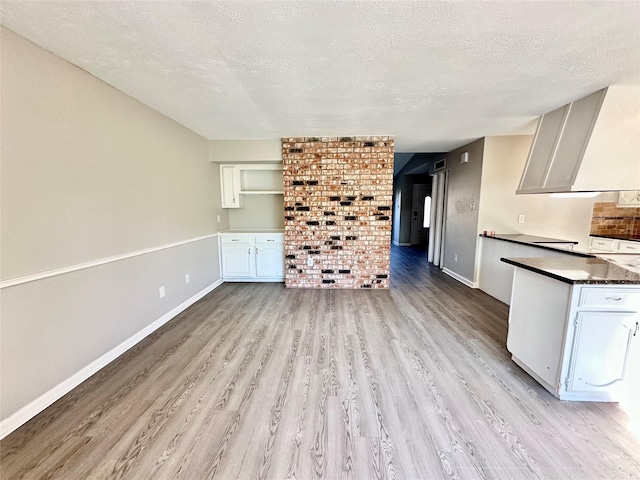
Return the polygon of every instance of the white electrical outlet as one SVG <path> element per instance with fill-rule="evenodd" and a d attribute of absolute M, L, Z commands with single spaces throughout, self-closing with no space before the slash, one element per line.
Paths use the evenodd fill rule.
<path fill-rule="evenodd" d="M 221 218 L 219 214 L 217 216 L 217 222 L 219 223 L 221 220 Z"/>
<path fill-rule="evenodd" d="M 475 201 L 470 203 L 470 210 L 475 212 L 476 208 L 477 205 Z"/>
<path fill-rule="evenodd" d="M 165 288 L 166 287 L 162 286 L 160 287 L 159 288 L 159 297 L 162 298 L 165 296 Z"/>
<path fill-rule="evenodd" d="M 187 285 L 190 281 L 190 276 L 189 274 L 185 274 L 185 283 L 187 283 Z"/>
<path fill-rule="evenodd" d="M 456 253 L 454 256 L 454 262 L 457 262 L 458 260 L 458 256 Z"/>
<path fill-rule="evenodd" d="M 524 223 L 525 221 L 525 216 L 524 214 L 520 214 L 518 217 L 518 223 Z"/>

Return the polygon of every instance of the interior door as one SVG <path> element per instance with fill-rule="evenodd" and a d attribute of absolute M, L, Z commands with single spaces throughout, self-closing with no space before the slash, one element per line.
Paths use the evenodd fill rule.
<path fill-rule="evenodd" d="M 412 214 L 411 235 L 411 242 L 412 246 L 426 246 L 430 229 L 424 227 L 425 203 L 425 197 L 430 196 L 431 187 L 427 184 L 413 184 Z M 426 213 L 430 216 L 430 211 Z"/>

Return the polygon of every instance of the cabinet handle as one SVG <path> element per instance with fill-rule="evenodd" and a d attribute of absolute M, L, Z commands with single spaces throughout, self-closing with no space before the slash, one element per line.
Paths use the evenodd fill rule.
<path fill-rule="evenodd" d="M 235 196 L 234 196 L 232 200 L 234 204 L 236 203 Z"/>
<path fill-rule="evenodd" d="M 259 251 L 257 246 L 256 249 L 256 255 L 258 255 Z"/>
<path fill-rule="evenodd" d="M 635 325 L 635 327 L 633 335 L 635 337 L 638 331 L 639 326 L 639 322 L 636 322 Z"/>
<path fill-rule="evenodd" d="M 250 246 L 248 249 L 248 252 L 250 255 L 251 251 Z"/>
<path fill-rule="evenodd" d="M 267 242 L 272 242 L 275 240 L 271 239 L 267 239 Z M 630 248 L 632 247 L 628 247 L 626 248 Z"/>
<path fill-rule="evenodd" d="M 238 239 L 232 239 L 232 242 L 237 242 L 240 240 Z"/>
<path fill-rule="evenodd" d="M 605 297 L 605 301 L 606 300 L 621 301 L 622 299 L 622 297 Z"/>

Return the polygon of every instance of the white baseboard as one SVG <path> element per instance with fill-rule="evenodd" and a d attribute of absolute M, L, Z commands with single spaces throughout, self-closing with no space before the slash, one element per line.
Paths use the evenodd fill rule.
<path fill-rule="evenodd" d="M 446 274 L 450 276 L 463 284 L 471 288 L 478 288 L 478 284 L 473 282 L 462 276 L 446 268 L 443 268 L 442 271 Z"/>
<path fill-rule="evenodd" d="M 401 243 L 396 241 L 392 241 L 393 245 L 398 246 L 404 247 L 407 246 L 411 246 L 411 243 Z"/>
<path fill-rule="evenodd" d="M 265 282 L 274 283 L 284 283 L 285 280 L 284 277 L 271 277 L 257 278 L 253 277 L 249 278 L 236 278 L 230 277 L 232 278 L 225 278 L 222 280 L 226 283 L 261 283 Z"/>
<path fill-rule="evenodd" d="M 39 397 L 0 422 L 0 439 L 5 437 L 76 387 L 162 326 L 223 283 L 223 279 L 219 279 L 171 310 L 158 319 L 83 368 Z"/>

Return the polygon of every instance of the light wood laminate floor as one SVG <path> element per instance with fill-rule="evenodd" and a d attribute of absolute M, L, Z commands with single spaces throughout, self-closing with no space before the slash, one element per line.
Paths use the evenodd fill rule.
<path fill-rule="evenodd" d="M 627 417 L 619 405 L 557 401 L 511 361 L 505 347 L 508 307 L 477 290 L 471 290 L 426 264 L 423 253 L 407 248 L 393 248 L 392 290 L 286 290 L 282 284 L 224 284 L 1 442 L 0 465 L 1 478 L 102 479 L 372 479 L 640 479 L 640 445 L 626 429 Z"/>

